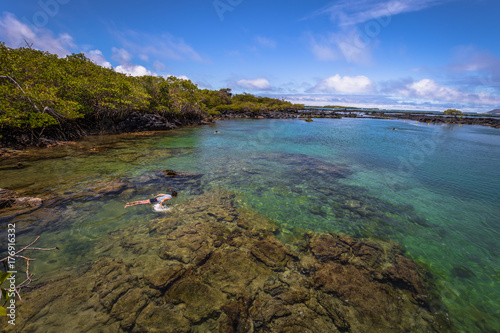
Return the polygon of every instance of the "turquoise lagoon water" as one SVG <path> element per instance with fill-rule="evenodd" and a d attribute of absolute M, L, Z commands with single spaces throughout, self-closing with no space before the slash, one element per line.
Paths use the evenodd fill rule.
<path fill-rule="evenodd" d="M 221 189 L 235 192 L 240 205 L 254 209 L 281 225 L 281 240 L 291 241 L 295 235 L 307 230 L 340 232 L 360 237 L 373 237 L 392 240 L 402 244 L 411 258 L 426 265 L 434 275 L 434 283 L 445 306 L 438 311 L 447 311 L 462 332 L 500 332 L 500 302 L 500 130 L 486 127 L 449 125 L 431 125 L 408 121 L 361 119 L 315 119 L 312 123 L 296 120 L 231 120 L 204 127 L 181 129 L 151 136 L 107 136 L 91 138 L 77 147 L 61 147 L 51 150 L 57 157 L 23 161 L 25 169 L 12 168 L 12 160 L 0 162 L 0 187 L 14 189 L 22 194 L 55 197 L 41 210 L 15 218 L 19 243 L 26 243 L 40 234 L 40 246 L 59 246 L 61 251 L 39 253 L 33 270 L 41 280 L 56 270 L 93 259 L 92 245 L 113 231 L 158 216 L 150 207 L 123 209 L 125 201 L 144 199 L 166 190 L 146 181 L 155 171 L 169 169 L 202 174 L 196 187 L 179 188 L 179 204 L 203 192 Z M 76 201 L 74 194 L 97 185 L 117 181 L 124 180 L 139 185 L 137 190 Z"/>

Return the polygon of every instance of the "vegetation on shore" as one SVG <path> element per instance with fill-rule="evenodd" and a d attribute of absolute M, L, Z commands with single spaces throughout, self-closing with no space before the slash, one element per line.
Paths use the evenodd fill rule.
<path fill-rule="evenodd" d="M 358 107 L 347 106 L 331 105 L 327 105 L 322 108 L 330 108 L 347 109 L 361 109 Z"/>
<path fill-rule="evenodd" d="M 98 124 L 104 120 L 113 122 L 123 119 L 133 112 L 159 115 L 170 121 L 181 123 L 194 123 L 226 111 L 237 112 L 255 112 L 296 110 L 304 107 L 287 101 L 265 97 L 258 97 L 248 94 L 233 95 L 230 89 L 211 90 L 198 88 L 193 82 L 172 76 L 167 77 L 153 76 L 132 77 L 95 64 L 83 54 L 73 54 L 61 59 L 56 55 L 26 47 L 13 49 L 0 42 L 0 135 L 9 131 L 28 132 L 32 136 L 40 136 L 47 127 L 57 127 L 61 132 L 69 129 L 68 123 Z"/>
<path fill-rule="evenodd" d="M 463 112 L 459 110 L 455 109 L 448 109 L 443 112 L 444 115 L 450 115 L 455 117 L 460 116 L 464 116 Z"/>

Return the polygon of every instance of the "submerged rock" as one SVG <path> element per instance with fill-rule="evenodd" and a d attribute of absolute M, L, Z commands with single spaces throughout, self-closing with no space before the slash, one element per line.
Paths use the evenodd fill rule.
<path fill-rule="evenodd" d="M 152 186 L 158 188 L 162 188 L 176 190 L 182 190 L 183 193 L 188 193 L 191 195 L 198 195 L 203 193 L 201 178 L 203 177 L 203 174 L 194 173 L 182 171 L 167 170 L 146 174 L 140 179 L 135 180 L 137 186 L 143 187 L 148 186 Z"/>
<path fill-rule="evenodd" d="M 19 197 L 18 193 L 14 191 L 0 188 L 0 220 L 7 220 L 19 215 L 31 212 L 37 209 L 42 205 L 43 201 L 41 198 L 29 197 Z"/>
<path fill-rule="evenodd" d="M 259 214 L 236 207 L 231 194 L 210 192 L 178 206 L 166 216 L 113 233 L 94 247 L 96 260 L 89 265 L 54 276 L 51 281 L 23 295 L 24 303 L 18 307 L 18 321 L 15 329 L 25 331 L 70 331 L 137 332 L 367 332 L 445 332 L 454 330 L 446 317 L 434 307 L 439 303 L 427 290 L 422 275 L 412 261 L 404 256 L 401 248 L 391 243 L 357 239 L 340 235 L 307 233 L 298 240 L 296 246 L 285 245 L 276 238 L 277 226 Z"/>
<path fill-rule="evenodd" d="M 460 265 L 453 268 L 451 272 L 454 277 L 456 277 L 466 279 L 472 278 L 476 276 L 474 272 L 468 268 L 464 266 Z"/>
<path fill-rule="evenodd" d="M 176 178 L 191 179 L 195 179 L 201 177 L 202 175 L 196 173 L 181 171 L 168 170 L 168 169 L 162 171 L 163 175 L 169 178 Z"/>
<path fill-rule="evenodd" d="M 0 209 L 8 207 L 11 207 L 14 202 L 15 202 L 15 198 L 18 196 L 17 192 L 11 190 L 5 189 L 0 188 Z"/>

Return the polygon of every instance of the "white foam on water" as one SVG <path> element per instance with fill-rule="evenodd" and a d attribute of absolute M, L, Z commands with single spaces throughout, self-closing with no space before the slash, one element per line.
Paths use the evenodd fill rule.
<path fill-rule="evenodd" d="M 153 205 L 153 210 L 157 212 L 167 212 L 171 210 L 175 206 L 163 206 L 159 203 L 157 203 Z"/>

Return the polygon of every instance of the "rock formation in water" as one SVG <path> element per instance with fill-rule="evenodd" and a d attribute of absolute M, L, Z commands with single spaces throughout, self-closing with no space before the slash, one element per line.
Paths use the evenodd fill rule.
<path fill-rule="evenodd" d="M 401 248 L 394 244 L 331 234 L 306 233 L 287 246 L 276 237 L 280 230 L 267 219 L 254 212 L 236 207 L 231 193 L 212 193 L 200 195 L 156 219 L 115 232 L 96 244 L 92 251 L 95 261 L 86 265 L 54 274 L 50 281 L 23 295 L 24 302 L 18 309 L 15 331 L 38 332 L 310 332 L 447 332 L 453 329 L 438 300 L 434 298 L 424 284 L 424 277 L 413 261 L 405 257 Z M 6 326 L 9 332 L 15 328 Z"/>
<path fill-rule="evenodd" d="M 0 188 L 0 221 L 7 220 L 19 215 L 28 213 L 33 211 L 37 209 L 42 205 L 43 201 L 41 198 L 29 197 L 19 197 L 18 193 L 14 191 Z"/>

